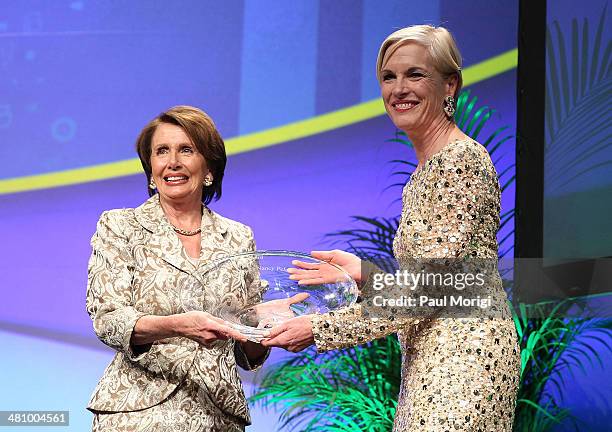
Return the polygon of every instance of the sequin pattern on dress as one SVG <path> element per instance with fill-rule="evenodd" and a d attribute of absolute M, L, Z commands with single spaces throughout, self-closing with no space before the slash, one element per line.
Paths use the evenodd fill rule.
<path fill-rule="evenodd" d="M 511 431 L 520 373 L 520 356 L 516 331 L 509 309 L 505 308 L 494 318 L 412 318 L 366 319 L 361 314 L 361 309 L 359 305 L 351 308 L 313 317 L 312 323 L 317 349 L 323 351 L 357 345 L 397 332 L 402 349 L 402 380 L 393 431 Z M 495 260 L 497 256 L 496 234 L 499 227 L 500 190 L 496 172 L 486 149 L 472 140 L 453 141 L 433 156 L 413 175 L 403 191 L 402 214 L 394 242 L 394 253 L 400 267 L 411 258 L 459 258 L 469 256 Z M 492 288 L 497 296 L 505 296 L 500 277 Z"/>

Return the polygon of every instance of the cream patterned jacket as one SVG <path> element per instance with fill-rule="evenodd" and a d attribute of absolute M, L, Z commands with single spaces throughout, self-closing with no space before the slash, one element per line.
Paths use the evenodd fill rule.
<path fill-rule="evenodd" d="M 248 408 L 235 364 L 247 370 L 260 366 L 250 364 L 241 349 L 233 340 L 215 342 L 211 347 L 205 347 L 188 338 L 178 337 L 161 340 L 136 353 L 129 344 L 136 320 L 145 315 L 169 315 L 183 312 L 178 289 L 194 277 L 203 284 L 203 279 L 196 266 L 186 254 L 181 242 L 166 219 L 156 194 L 138 208 L 113 210 L 102 213 L 91 243 L 93 249 L 88 268 L 88 281 L 86 305 L 97 336 L 105 344 L 118 352 L 106 369 L 89 402 L 88 409 L 95 412 L 121 412 L 145 409 L 163 401 L 186 379 L 194 380 L 206 395 L 202 400 L 213 402 L 221 411 L 250 423 Z M 202 220 L 202 232 L 200 266 L 222 256 L 255 249 L 253 234 L 249 227 L 221 216 L 205 208 Z M 261 295 L 261 283 L 252 269 L 244 268 L 206 285 L 202 299 L 204 311 L 213 311 L 221 306 L 239 306 L 258 301 Z"/>

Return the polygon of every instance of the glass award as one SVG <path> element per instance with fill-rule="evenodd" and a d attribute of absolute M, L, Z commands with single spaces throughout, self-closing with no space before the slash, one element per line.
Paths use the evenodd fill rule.
<path fill-rule="evenodd" d="M 269 251 L 263 250 L 222 257 L 200 267 L 196 276 L 183 285 L 180 291 L 180 300 L 184 311 L 203 310 L 226 321 L 250 340 L 258 342 L 266 335 L 268 330 L 274 326 L 296 316 L 325 313 L 349 306 L 357 302 L 358 288 L 354 279 L 345 271 L 337 265 L 315 259 L 309 255 L 291 251 Z M 290 279 L 289 268 L 299 268 L 292 262 L 297 260 L 325 273 L 326 277 L 324 281 L 311 280 L 308 284 L 299 285 L 297 280 Z M 207 301 L 206 298 L 215 295 L 213 287 L 221 286 L 224 293 L 221 299 Z"/>

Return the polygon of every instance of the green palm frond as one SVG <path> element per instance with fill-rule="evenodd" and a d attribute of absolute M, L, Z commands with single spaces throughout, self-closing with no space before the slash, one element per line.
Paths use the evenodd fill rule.
<path fill-rule="evenodd" d="M 573 19 L 570 36 L 570 47 L 566 47 L 566 40 L 560 24 L 556 20 L 547 30 L 547 53 L 546 124 L 545 193 L 549 195 L 565 189 L 570 184 L 582 181 L 585 176 L 601 170 L 612 174 L 612 161 L 610 149 L 612 145 L 612 128 L 608 107 L 609 95 L 612 91 L 611 64 L 612 41 L 605 38 L 606 6 L 601 14 L 594 37 L 590 34 L 588 20 L 583 21 L 581 30 L 577 19 Z"/>
<path fill-rule="evenodd" d="M 251 403 L 275 406 L 282 409 L 280 428 L 306 431 L 328 431 L 332 432 L 364 430 L 371 431 L 389 431 L 392 427 L 400 381 L 401 361 L 399 343 L 395 337 L 389 337 L 361 346 L 317 355 L 312 348 L 304 351 L 279 362 L 268 368 L 260 383 L 260 390 L 249 399 Z"/>
<path fill-rule="evenodd" d="M 398 129 L 397 129 L 395 133 L 395 137 L 384 141 L 389 142 L 395 142 L 406 146 L 410 148 L 414 148 L 412 144 L 407 137 L 407 136 L 405 132 Z"/>
<path fill-rule="evenodd" d="M 515 213 L 515 209 L 513 208 L 504 212 L 500 216 L 500 223 L 498 239 L 499 250 L 498 255 L 500 259 L 501 259 L 507 255 L 513 250 L 514 246 L 513 242 L 515 229 L 514 231 L 513 225 Z M 505 229 L 507 225 L 511 229 Z"/>
<path fill-rule="evenodd" d="M 521 384 L 518 395 L 515 430 L 520 431 L 546 430 L 565 421 L 576 422 L 569 411 L 562 407 L 564 382 L 564 376 L 574 376 L 576 370 L 586 373 L 585 365 L 603 367 L 600 354 L 590 346 L 592 341 L 597 341 L 612 353 L 612 348 L 607 341 L 612 334 L 612 319 L 592 318 L 586 305 L 589 297 L 567 299 L 554 304 L 549 303 L 528 305 L 520 304 L 514 314 L 515 323 L 520 340 L 522 364 L 521 373 Z"/>
<path fill-rule="evenodd" d="M 389 272 L 395 271 L 396 267 L 393 250 L 393 240 L 399 224 L 399 218 L 371 218 L 360 216 L 355 216 L 351 219 L 359 224 L 360 228 L 338 231 L 325 235 L 332 245 L 342 244 L 343 248 L 365 260 L 374 263 L 382 269 Z"/>
<path fill-rule="evenodd" d="M 578 20 L 573 19 L 569 38 L 571 47 L 568 51 L 561 25 L 556 20 L 547 30 L 547 56 L 546 121 L 545 194 L 549 196 L 567 188 L 567 184 L 578 184 L 586 174 L 603 169 L 611 172 L 612 160 L 609 156 L 612 144 L 607 102 L 612 86 L 610 75 L 610 60 L 612 42 L 604 38 L 607 7 L 603 8 L 594 37 L 589 31 L 589 22 L 585 19 L 580 30 Z M 549 430 L 559 423 L 570 421 L 578 431 L 578 420 L 566 409 L 562 408 L 562 390 L 568 377 L 574 378 L 577 372 L 587 373 L 586 365 L 603 367 L 600 354 L 590 346 L 595 342 L 611 351 L 609 342 L 612 328 L 612 319 L 588 319 L 588 314 L 568 319 L 569 307 L 576 307 L 576 298 L 559 303 L 547 315 L 542 305 L 521 306 L 514 318 L 521 338 L 522 362 L 521 384 L 516 412 L 516 431 Z"/>

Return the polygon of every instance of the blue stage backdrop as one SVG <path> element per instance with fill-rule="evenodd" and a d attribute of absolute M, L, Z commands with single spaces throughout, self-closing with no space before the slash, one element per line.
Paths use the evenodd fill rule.
<path fill-rule="evenodd" d="M 552 258 L 576 258 L 612 256 L 612 230 L 609 225 L 612 212 L 612 168 L 611 117 L 606 106 L 612 89 L 609 52 L 612 47 L 612 32 L 606 0 L 588 1 L 577 14 L 573 0 L 550 2 L 547 12 L 549 32 L 547 47 L 546 127 L 544 226 L 544 256 Z"/>
<path fill-rule="evenodd" d="M 514 1 L 450 0 L 407 2 L 402 0 L 198 1 L 122 1 L 56 0 L 4 2 L 0 15 L 0 158 L 5 162 L 0 175 L 0 263 L 2 294 L 0 305 L 0 341 L 2 348 L 0 410 L 70 410 L 70 431 L 87 430 L 92 416 L 85 409 L 88 398 L 113 353 L 96 339 L 85 309 L 86 267 L 90 252 L 89 241 L 100 213 L 106 209 L 137 206 L 146 199 L 146 181 L 135 158 L 134 141 L 141 128 L 158 113 L 177 104 L 197 105 L 211 115 L 225 139 L 230 154 L 222 200 L 211 205 L 214 210 L 253 227 L 259 249 L 290 249 L 303 251 L 328 247 L 324 234 L 351 226 L 351 215 L 396 216 L 400 188 L 384 189 L 393 182 L 391 159 L 415 158 L 407 147 L 388 141 L 396 131 L 381 107 L 374 63 L 380 43 L 389 32 L 414 23 L 444 24 L 454 33 L 464 57 L 466 84 L 479 103 L 497 110 L 487 126 L 489 132 L 503 126 L 515 131 L 515 79 L 518 2 Z M 252 431 L 272 431 L 278 420 L 278 413 L 254 407 Z M 514 142 L 512 138 L 499 154 L 507 168 L 514 163 Z M 515 207 L 512 184 L 504 195 L 502 212 Z M 253 374 L 244 373 L 247 394 L 252 391 Z M 512 224 L 499 234 L 512 244 Z"/>

